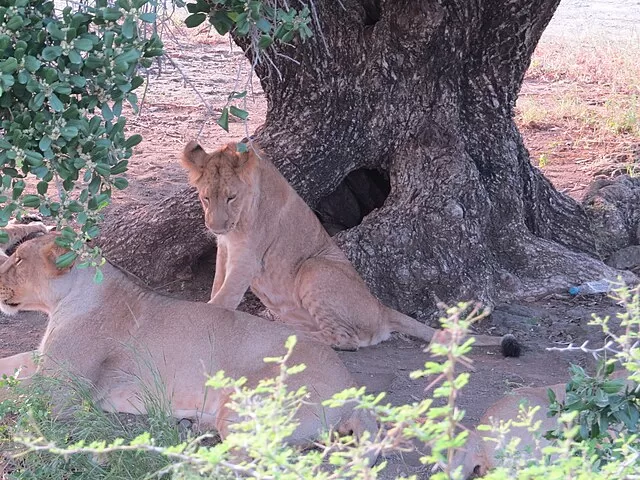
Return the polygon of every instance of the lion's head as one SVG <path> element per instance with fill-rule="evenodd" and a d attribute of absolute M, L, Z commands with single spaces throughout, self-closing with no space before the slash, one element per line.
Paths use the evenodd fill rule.
<path fill-rule="evenodd" d="M 204 210 L 206 227 L 215 234 L 225 234 L 235 229 L 242 218 L 243 212 L 250 208 L 257 194 L 257 161 L 256 154 L 251 151 L 242 153 L 238 152 L 236 144 L 229 144 L 221 149 L 209 154 L 197 143 L 193 141 L 188 143 L 183 152 L 182 163 L 189 173 L 190 183 L 196 187 Z"/>
<path fill-rule="evenodd" d="M 34 310 L 43 311 L 46 306 L 46 298 L 51 288 L 51 281 L 65 273 L 68 269 L 60 270 L 55 266 L 56 258 L 67 251 L 55 244 L 56 233 L 49 233 L 20 244 L 14 253 L 0 265 L 0 309 L 3 313 L 11 315 L 21 310 Z"/>
<path fill-rule="evenodd" d="M 16 249 L 23 242 L 42 235 L 46 234 L 50 229 L 47 227 L 39 220 L 28 223 L 28 218 L 27 221 L 22 223 L 12 219 L 7 226 L 1 229 L 3 231 L 7 234 L 7 241 L 4 243 L 0 243 L 0 262 L 6 260 Z"/>

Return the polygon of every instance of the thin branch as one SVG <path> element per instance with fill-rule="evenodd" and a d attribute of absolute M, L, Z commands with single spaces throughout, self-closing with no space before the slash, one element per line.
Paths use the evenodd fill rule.
<path fill-rule="evenodd" d="M 315 0 L 309 0 L 310 5 L 314 23 L 317 29 L 319 35 L 322 41 L 326 51 L 331 58 L 331 53 L 329 48 L 320 22 L 315 3 Z"/>
<path fill-rule="evenodd" d="M 598 359 L 602 353 L 609 352 L 617 355 L 623 352 L 612 347 L 616 346 L 616 341 L 609 341 L 602 347 L 593 349 L 588 347 L 589 339 L 579 346 L 576 346 L 572 343 L 565 347 L 547 347 L 546 350 L 549 351 L 572 352 L 579 351 L 585 353 L 591 354 L 594 358 Z M 640 342 L 636 342 L 632 348 L 637 348 Z"/>

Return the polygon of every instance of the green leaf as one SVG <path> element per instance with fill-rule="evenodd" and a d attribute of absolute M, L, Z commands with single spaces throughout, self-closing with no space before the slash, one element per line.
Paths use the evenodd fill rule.
<path fill-rule="evenodd" d="M 54 87 L 54 92 L 58 94 L 64 95 L 68 95 L 72 93 L 72 90 L 70 85 L 64 82 L 58 82 L 55 84 L 51 86 Z"/>
<path fill-rule="evenodd" d="M 59 28 L 57 23 L 55 22 L 51 22 L 47 25 L 46 29 L 49 34 L 56 40 L 61 41 L 66 39 L 66 37 L 62 30 Z"/>
<path fill-rule="evenodd" d="M 20 29 L 24 26 L 24 22 L 21 16 L 19 15 L 13 15 L 6 24 L 6 28 L 12 31 L 16 31 Z"/>
<path fill-rule="evenodd" d="M 234 27 L 234 22 L 228 17 L 227 12 L 223 11 L 217 11 L 213 16 L 209 17 L 209 21 L 220 35 L 224 35 L 230 31 Z"/>
<path fill-rule="evenodd" d="M 234 116 L 243 120 L 247 119 L 249 114 L 247 111 L 240 109 L 232 105 L 231 107 L 230 105 L 230 113 Z"/>
<path fill-rule="evenodd" d="M 45 195 L 48 189 L 49 184 L 47 183 L 49 182 L 40 181 L 37 185 L 37 190 L 40 195 Z"/>
<path fill-rule="evenodd" d="M 74 46 L 77 50 L 84 51 L 89 51 L 93 49 L 93 42 L 88 38 L 78 38 L 74 40 Z"/>
<path fill-rule="evenodd" d="M 24 207 L 31 208 L 38 208 L 40 205 L 40 197 L 37 195 L 33 195 L 29 194 L 31 195 L 25 195 L 22 199 L 22 203 Z"/>
<path fill-rule="evenodd" d="M 129 186 L 127 179 L 122 177 L 118 177 L 113 180 L 113 184 L 115 188 L 119 190 L 123 190 Z"/>
<path fill-rule="evenodd" d="M 258 45 L 259 48 L 264 50 L 268 48 L 271 44 L 272 45 L 273 41 L 272 37 L 268 35 L 262 35 L 259 40 Z"/>
<path fill-rule="evenodd" d="M 110 8 L 105 8 L 103 11 L 103 18 L 108 21 L 116 21 L 120 19 L 122 15 L 119 8 L 113 7 L 108 7 Z"/>
<path fill-rule="evenodd" d="M 228 121 L 229 119 L 229 111 L 227 107 L 224 107 L 219 118 L 216 123 L 227 132 L 229 131 Z"/>
<path fill-rule="evenodd" d="M 246 36 L 249 32 L 251 25 L 245 16 L 242 20 L 239 19 L 236 25 L 235 33 L 240 36 Z"/>
<path fill-rule="evenodd" d="M 31 76 L 30 74 L 25 68 L 18 73 L 18 82 L 23 85 L 27 84 Z M 2 95 L 1 91 L 0 93 L 0 97 Z"/>
<path fill-rule="evenodd" d="M 70 50 L 68 54 L 68 57 L 70 62 L 75 65 L 79 65 L 83 63 L 83 60 L 80 54 L 75 50 Z"/>
<path fill-rule="evenodd" d="M 108 121 L 112 120 L 114 118 L 113 113 L 111 109 L 107 103 L 103 103 L 101 110 L 103 118 Z"/>
<path fill-rule="evenodd" d="M 140 15 L 139 14 L 139 18 L 142 22 L 149 23 L 154 23 L 156 20 L 156 14 L 153 12 L 148 12 Z"/>
<path fill-rule="evenodd" d="M 61 134 L 65 139 L 70 140 L 78 136 L 79 132 L 77 127 L 72 126 L 67 126 L 60 129 Z"/>
<path fill-rule="evenodd" d="M 188 16 L 185 20 L 185 24 L 188 28 L 192 28 L 196 27 L 200 25 L 206 20 L 207 16 L 206 14 L 202 13 L 195 13 L 193 14 Z"/>
<path fill-rule="evenodd" d="M 128 162 L 127 160 L 123 160 L 119 162 L 114 166 L 110 168 L 110 174 L 115 175 L 123 173 L 127 170 L 128 166 Z"/>
<path fill-rule="evenodd" d="M 245 143 L 238 143 L 236 148 L 238 153 L 246 153 L 248 150 L 248 145 Z"/>
<path fill-rule="evenodd" d="M 5 73 L 13 73 L 18 67 L 18 61 L 13 57 L 9 57 L 9 58 L 1 62 L 0 63 L 0 72 Z"/>
<path fill-rule="evenodd" d="M 104 177 L 108 177 L 110 174 L 110 168 L 108 164 L 104 163 L 97 163 L 95 167 L 95 171 L 100 175 Z"/>
<path fill-rule="evenodd" d="M 131 39 L 134 37 L 135 31 L 135 24 L 132 18 L 131 17 L 127 17 L 123 23 L 122 26 L 122 35 L 126 38 Z"/>
<path fill-rule="evenodd" d="M 64 105 L 55 93 L 52 93 L 49 97 L 49 104 L 54 111 L 59 112 L 63 111 L 64 109 Z"/>
<path fill-rule="evenodd" d="M 57 269 L 64 269 L 70 267 L 74 262 L 78 256 L 76 252 L 71 251 L 65 253 L 57 258 L 55 262 Z"/>
<path fill-rule="evenodd" d="M 294 32 L 292 31 L 287 31 L 287 32 L 283 34 L 280 38 L 281 42 L 285 43 L 289 43 L 293 40 L 294 36 Z"/>
<path fill-rule="evenodd" d="M 42 58 L 46 61 L 50 61 L 56 59 L 62 55 L 62 48 L 59 46 L 48 46 L 43 49 L 42 54 Z"/>
<path fill-rule="evenodd" d="M 105 63 L 105 59 L 101 58 L 96 57 L 98 56 L 93 55 L 89 55 L 85 60 L 84 64 L 87 69 L 92 70 L 96 70 L 96 69 L 104 67 Z"/>
<path fill-rule="evenodd" d="M 120 117 L 122 113 L 122 102 L 120 101 L 118 101 L 114 103 L 112 110 L 114 117 Z"/>
<path fill-rule="evenodd" d="M 102 183 L 102 179 L 100 175 L 96 175 L 91 173 L 92 172 L 87 171 L 87 173 L 91 178 L 91 180 L 87 188 L 88 192 L 89 192 L 93 195 L 97 194 Z"/>
<path fill-rule="evenodd" d="M 94 279 L 93 279 L 96 284 L 101 284 L 103 280 L 104 276 L 103 275 L 102 270 L 96 267 L 95 276 L 94 274 Z"/>
<path fill-rule="evenodd" d="M 141 135 L 137 134 L 134 134 L 126 140 L 124 144 L 125 148 L 131 148 L 141 143 L 143 139 Z"/>
<path fill-rule="evenodd" d="M 82 76 L 78 75 L 71 75 L 68 80 L 69 82 L 73 87 L 82 88 L 86 85 L 86 78 Z"/>
<path fill-rule="evenodd" d="M 268 33 L 271 31 L 272 27 L 271 23 L 266 19 L 263 17 L 256 22 L 256 27 L 264 33 Z"/>
<path fill-rule="evenodd" d="M 27 55 L 24 60 L 24 65 L 25 67 L 29 72 L 34 73 L 40 68 L 41 64 L 41 62 L 35 57 L 28 55 Z"/>
<path fill-rule="evenodd" d="M 44 103 L 45 98 L 46 98 L 44 93 L 43 92 L 39 92 L 34 96 L 32 105 L 34 110 L 40 110 L 42 107 Z"/>
<path fill-rule="evenodd" d="M 43 157 L 39 152 L 31 151 L 30 150 L 25 152 L 25 156 L 27 163 L 33 167 L 37 167 L 43 164 Z"/>
<path fill-rule="evenodd" d="M 12 86 L 14 85 L 15 81 L 14 77 L 12 75 L 8 74 L 2 74 L 0 77 L 0 84 L 3 88 L 8 89 Z"/>
<path fill-rule="evenodd" d="M 619 379 L 617 380 L 611 380 L 605 381 L 602 385 L 602 390 L 608 394 L 613 394 L 619 392 L 623 388 L 625 384 L 623 380 Z"/>
<path fill-rule="evenodd" d="M 59 75 L 60 71 L 56 68 L 47 67 L 43 69 L 45 79 L 48 84 L 53 84 L 59 80 Z"/>
<path fill-rule="evenodd" d="M 114 61 L 121 62 L 132 63 L 139 59 L 141 54 L 139 50 L 132 48 L 115 57 Z"/>
<path fill-rule="evenodd" d="M 6 243 L 9 241 L 9 237 L 8 233 L 4 230 L 0 230 L 0 243 Z"/>
<path fill-rule="evenodd" d="M 129 64 L 127 62 L 119 60 L 116 60 L 114 63 L 113 72 L 117 74 L 122 74 L 126 72 L 129 68 Z"/>
<path fill-rule="evenodd" d="M 78 202 L 74 200 L 69 203 L 67 208 L 70 212 L 74 213 L 78 213 L 84 211 L 84 207 Z"/>
<path fill-rule="evenodd" d="M 17 200 L 21 195 L 26 185 L 24 181 L 20 180 L 14 183 L 13 190 L 12 194 L 13 200 Z"/>

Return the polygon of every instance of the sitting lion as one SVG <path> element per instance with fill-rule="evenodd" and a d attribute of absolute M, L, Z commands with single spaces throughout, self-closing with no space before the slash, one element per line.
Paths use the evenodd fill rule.
<path fill-rule="evenodd" d="M 282 321 L 313 336 L 316 340 L 341 350 L 354 350 L 364 346 L 374 345 L 389 338 L 391 333 L 397 331 L 428 341 L 432 340 L 436 330 L 384 305 L 372 295 L 364 282 L 343 253 L 326 232 L 312 211 L 264 154 L 253 151 L 239 154 L 235 143 L 209 154 L 195 142 L 190 142 L 184 149 L 182 161 L 189 173 L 190 181 L 197 189 L 204 210 L 206 227 L 218 237 L 216 268 L 210 303 L 232 309 L 237 308 L 248 287 Z M 517 356 L 520 348 L 509 335 L 502 345 L 504 355 Z M 497 337 L 478 335 L 476 345 L 500 345 L 503 341 Z"/>
<path fill-rule="evenodd" d="M 94 387 L 95 400 L 104 410 L 136 414 L 145 413 L 144 388 L 154 390 L 156 375 L 163 380 L 174 417 L 194 419 L 204 429 L 214 427 L 224 439 L 230 425 L 238 420 L 237 413 L 226 407 L 230 392 L 205 388 L 207 377 L 223 369 L 232 378 L 246 377 L 248 386 L 255 386 L 260 379 L 277 377 L 279 365 L 263 362 L 263 358 L 283 355 L 286 340 L 292 333 L 286 326 L 267 322 L 245 313 L 223 309 L 213 305 L 178 300 L 160 295 L 135 283 L 108 262 L 103 266 L 104 280 L 102 284 L 94 283 L 92 269 L 79 269 L 74 266 L 61 270 L 56 268 L 55 259 L 66 251 L 55 244 L 56 233 L 49 233 L 22 243 L 13 254 L 0 265 L 0 309 L 8 315 L 24 309 L 48 313 L 49 321 L 38 351 L 41 359 L 35 366 L 32 351 L 0 359 L 0 374 L 12 375 L 20 367 L 20 377 L 29 377 L 36 372 L 54 376 L 59 370 L 90 382 Z M 374 436 L 378 428 L 375 419 L 366 412 L 349 407 L 323 408 L 320 403 L 334 394 L 355 385 L 353 379 L 334 351 L 329 347 L 301 338 L 291 354 L 290 365 L 305 364 L 306 370 L 287 379 L 289 388 L 307 387 L 310 397 L 296 415 L 300 425 L 289 440 L 296 444 L 307 444 L 315 439 L 323 428 L 334 428 L 339 432 L 351 431 L 358 436 L 367 430 Z M 53 391 L 53 406 L 61 404 L 60 392 Z"/>

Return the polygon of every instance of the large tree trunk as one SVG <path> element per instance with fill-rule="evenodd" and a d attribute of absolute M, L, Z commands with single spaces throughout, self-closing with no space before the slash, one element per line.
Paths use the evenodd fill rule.
<path fill-rule="evenodd" d="M 487 302 L 541 294 L 594 278 L 613 277 L 618 273 L 601 262 L 607 236 L 596 230 L 589 214 L 581 205 L 556 190 L 531 163 L 513 119 L 513 107 L 532 53 L 560 0 L 314 0 L 320 27 L 312 40 L 282 48 L 286 54 L 259 65 L 257 71 L 269 102 L 267 120 L 255 137 L 290 182 L 309 204 L 320 209 L 349 173 L 362 167 L 387 172 L 391 190 L 383 205 L 369 213 L 359 225 L 339 233 L 335 238 L 375 293 L 386 303 L 418 317 L 432 311 L 437 298 L 447 301 L 475 299 Z M 628 244 L 638 240 L 630 232 L 637 227 L 637 209 L 625 216 L 615 241 Z"/>
<path fill-rule="evenodd" d="M 316 1 L 322 35 L 287 51 L 299 64 L 282 57 L 272 58 L 279 72 L 265 62 L 257 69 L 270 104 L 266 122 L 256 137 L 297 190 L 313 206 L 329 195 L 349 172 L 362 167 L 388 170 L 392 189 L 382 208 L 369 214 L 360 225 L 337 235 L 338 242 L 378 296 L 408 313 L 419 314 L 432 308 L 434 300 L 478 299 L 487 301 L 540 294 L 584 280 L 616 275 L 599 260 L 599 237 L 593 232 L 589 218 L 581 206 L 559 192 L 533 167 L 513 119 L 513 107 L 532 53 L 559 0 L 476 1 L 358 0 L 337 2 L 328 0 Z"/>

